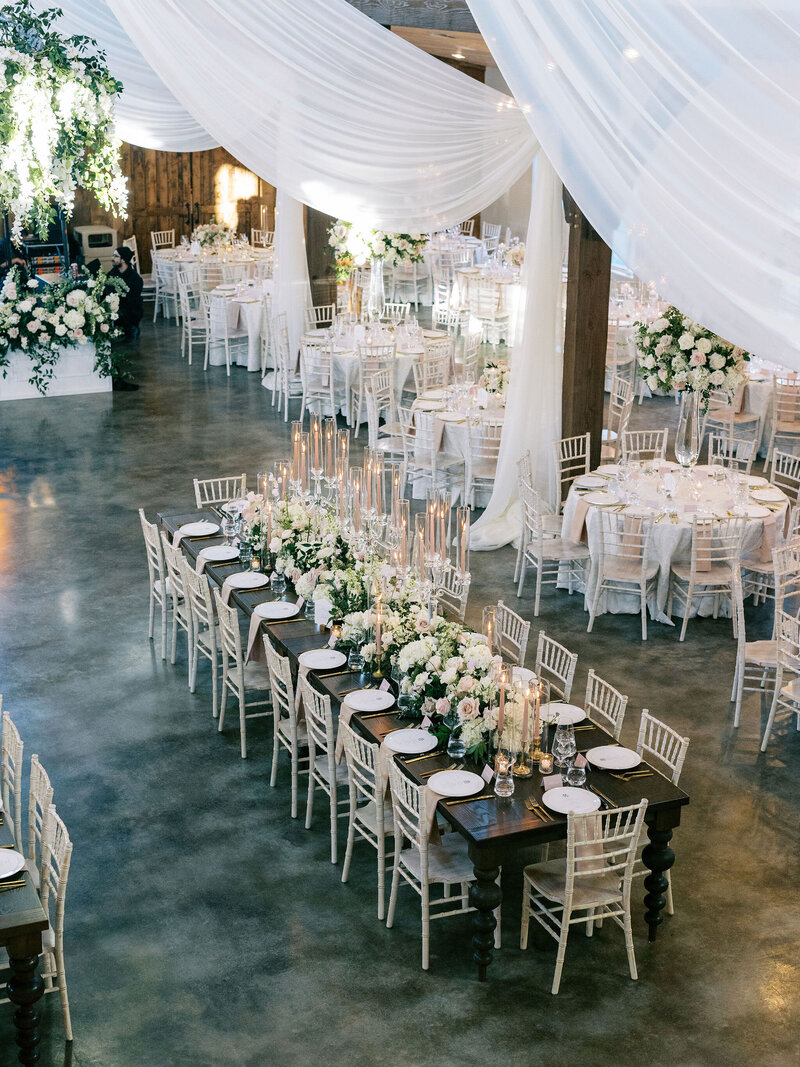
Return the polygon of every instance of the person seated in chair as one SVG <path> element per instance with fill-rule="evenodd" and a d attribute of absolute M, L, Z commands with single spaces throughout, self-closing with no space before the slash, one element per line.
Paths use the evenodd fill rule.
<path fill-rule="evenodd" d="M 139 325 L 143 312 L 143 303 L 142 296 L 143 282 L 141 277 L 132 265 L 133 253 L 129 248 L 123 246 L 116 249 L 113 256 L 113 265 L 108 277 L 119 277 L 127 287 L 127 292 L 120 294 L 120 299 L 118 325 L 124 332 L 126 339 L 136 339 L 139 335 Z"/>

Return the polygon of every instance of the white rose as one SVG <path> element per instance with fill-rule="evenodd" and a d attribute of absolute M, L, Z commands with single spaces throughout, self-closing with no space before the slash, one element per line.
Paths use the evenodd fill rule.
<path fill-rule="evenodd" d="M 667 381 L 668 373 L 667 369 L 662 367 L 658 371 L 658 379 L 662 382 Z"/>
<path fill-rule="evenodd" d="M 661 332 L 667 328 L 669 324 L 666 318 L 661 317 L 654 322 L 650 328 L 650 332 L 657 333 Z"/>
<path fill-rule="evenodd" d="M 67 332 L 66 326 L 62 322 L 61 324 L 56 325 L 55 330 L 56 335 L 60 336 L 64 336 Z"/>
<path fill-rule="evenodd" d="M 38 289 L 38 282 L 34 279 L 30 279 L 27 283 L 27 287 L 31 289 Z"/>
<path fill-rule="evenodd" d="M 712 355 L 709 360 L 712 370 L 717 371 L 725 367 L 726 361 L 725 357 L 722 355 L 717 353 Z M 698 343 L 698 349 L 699 347 L 699 341 Z"/>
<path fill-rule="evenodd" d="M 85 298 L 86 294 L 83 290 L 76 289 L 69 292 L 66 297 L 66 303 L 73 308 L 78 307 L 82 300 Z"/>
<path fill-rule="evenodd" d="M 659 384 L 659 380 L 657 376 L 652 375 L 647 378 L 647 383 L 648 387 L 652 390 L 658 388 Z"/>
<path fill-rule="evenodd" d="M 16 338 L 19 334 L 19 328 L 13 327 L 8 330 L 9 337 Z"/>
<path fill-rule="evenodd" d="M 643 361 L 643 367 L 646 369 L 653 369 L 657 363 L 653 355 L 648 355 Z"/>
<path fill-rule="evenodd" d="M 695 344 L 695 340 L 693 334 L 686 332 L 678 340 L 679 347 L 685 351 L 693 348 Z"/>
<path fill-rule="evenodd" d="M 34 319 L 27 323 L 27 330 L 32 333 L 39 331 L 39 324 L 38 320 Z"/>
<path fill-rule="evenodd" d="M 712 384 L 716 386 L 720 386 L 724 383 L 725 379 L 725 375 L 723 371 L 719 370 L 715 370 L 709 375 L 709 380 Z"/>
<path fill-rule="evenodd" d="M 708 353 L 712 346 L 711 340 L 706 337 L 702 337 L 697 340 L 694 347 L 700 351 L 704 353 Z"/>
<path fill-rule="evenodd" d="M 102 323 L 100 326 L 100 331 L 106 334 L 109 330 L 109 325 L 106 323 Z"/>

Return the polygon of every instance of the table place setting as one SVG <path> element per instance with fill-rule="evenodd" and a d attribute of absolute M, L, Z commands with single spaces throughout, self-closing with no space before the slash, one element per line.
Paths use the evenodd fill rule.
<path fill-rule="evenodd" d="M 26 884 L 25 879 L 25 857 L 19 852 L 12 848 L 5 848 L 0 851 L 0 892 L 24 888 Z"/>
<path fill-rule="evenodd" d="M 197 574 L 202 574 L 207 565 L 214 566 L 230 565 L 237 561 L 239 556 L 238 550 L 235 546 L 219 545 L 205 547 L 198 553 L 195 570 Z"/>
<path fill-rule="evenodd" d="M 219 535 L 220 528 L 219 524 L 205 520 L 201 520 L 182 525 L 174 534 L 172 543 L 174 548 L 178 548 L 183 538 L 190 538 L 194 540 L 211 538 Z"/>
<path fill-rule="evenodd" d="M 225 577 L 222 587 L 222 599 L 225 604 L 229 603 L 231 593 L 235 590 L 241 593 L 246 592 L 252 592 L 263 588 L 269 584 L 269 577 L 261 573 L 252 571 L 240 571 Z"/>

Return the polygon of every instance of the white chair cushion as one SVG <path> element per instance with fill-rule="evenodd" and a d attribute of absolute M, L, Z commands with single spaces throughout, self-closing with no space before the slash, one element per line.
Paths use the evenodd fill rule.
<path fill-rule="evenodd" d="M 547 560 L 564 560 L 589 558 L 590 553 L 588 546 L 582 543 L 565 540 L 559 537 L 544 539 L 542 557 Z M 534 553 L 534 543 L 530 543 L 529 552 Z"/>
<path fill-rule="evenodd" d="M 249 662 L 244 665 L 243 672 L 245 687 L 249 689 L 264 690 L 270 688 L 269 674 L 266 663 Z"/>
<path fill-rule="evenodd" d="M 454 835 L 448 835 L 454 840 L 448 840 L 447 845 L 429 845 L 428 856 L 429 882 L 443 882 L 449 884 L 473 881 L 475 876 L 472 862 L 469 858 L 467 843 L 463 838 L 454 839 Z M 421 878 L 421 857 L 418 849 L 412 848 L 401 851 L 400 862 L 417 878 Z"/>
<path fill-rule="evenodd" d="M 641 561 L 637 559 L 628 560 L 622 557 L 615 556 L 610 558 L 606 557 L 603 564 L 603 578 L 615 581 L 640 582 L 642 572 Z M 646 564 L 645 577 L 649 580 L 658 572 L 659 564 L 655 563 Z"/>
<path fill-rule="evenodd" d="M 289 721 L 287 718 L 283 718 L 279 721 L 278 728 L 278 734 L 289 744 L 291 744 L 291 735 Z M 308 742 L 308 738 L 307 729 L 304 722 L 300 721 L 297 725 L 297 738 L 298 746 L 305 746 Z"/>
<path fill-rule="evenodd" d="M 750 663 L 766 667 L 774 667 L 777 662 L 777 645 L 775 641 L 771 640 L 763 640 L 754 642 L 746 642 L 745 649 L 745 660 Z"/>
<path fill-rule="evenodd" d="M 620 878 L 615 874 L 586 877 L 576 876 L 574 883 L 573 900 L 573 907 L 580 909 L 602 904 L 609 904 L 620 899 Z M 563 904 L 565 898 L 566 860 L 563 858 L 529 866 L 524 869 L 524 878 L 549 899 Z"/>
<path fill-rule="evenodd" d="M 712 564 L 709 570 L 698 570 L 695 575 L 697 588 L 709 585 L 730 585 L 733 571 L 728 566 L 720 564 Z M 680 580 L 688 582 L 691 575 L 691 566 L 689 562 L 674 562 L 671 568 L 673 574 Z"/>
<path fill-rule="evenodd" d="M 327 755 L 317 756 L 314 764 L 315 772 L 326 782 L 330 783 L 328 772 L 328 759 Z M 337 784 L 346 784 L 348 780 L 348 773 L 346 761 L 342 760 L 335 768 L 335 776 Z"/>
<path fill-rule="evenodd" d="M 209 628 L 197 634 L 197 642 L 210 650 L 212 647 L 212 632 Z M 221 649 L 221 635 L 219 626 L 215 624 L 213 631 L 217 649 Z"/>
<path fill-rule="evenodd" d="M 361 807 L 357 808 L 356 813 L 356 820 L 365 827 L 373 834 L 377 836 L 378 831 L 377 812 L 375 801 L 371 801 Z M 394 821 L 391 805 L 387 802 L 384 806 L 384 836 L 394 836 Z"/>

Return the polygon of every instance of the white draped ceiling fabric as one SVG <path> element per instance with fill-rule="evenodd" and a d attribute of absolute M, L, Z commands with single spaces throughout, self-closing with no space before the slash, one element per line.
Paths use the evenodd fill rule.
<path fill-rule="evenodd" d="M 112 9 L 130 39 L 176 99 L 211 136 L 250 169 L 296 199 L 332 215 L 394 231 L 433 230 L 470 216 L 504 193 L 529 165 L 537 142 L 514 100 L 447 66 L 382 27 L 343 0 L 183 0 L 112 0 Z"/>
<path fill-rule="evenodd" d="M 800 370 L 800 4 L 795 0 L 748 0 L 747 4 L 701 0 L 591 0 L 571 3 L 534 3 L 529 0 L 468 0 L 470 9 L 506 81 L 555 168 L 593 226 L 639 278 L 654 281 L 660 294 L 702 323 L 744 348 Z"/>

